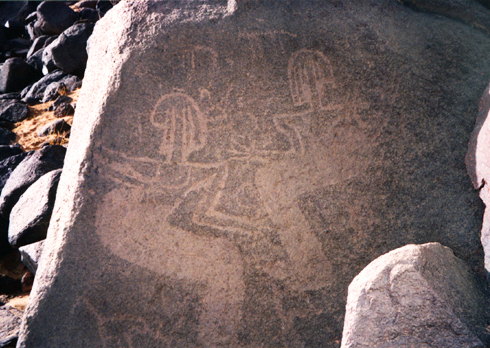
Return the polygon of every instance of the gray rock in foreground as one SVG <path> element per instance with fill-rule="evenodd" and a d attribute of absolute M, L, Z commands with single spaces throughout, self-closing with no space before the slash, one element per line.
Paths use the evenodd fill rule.
<path fill-rule="evenodd" d="M 395 0 L 285 1 L 237 1 L 238 8 L 221 1 L 123 1 L 98 21 L 89 42 L 89 58 L 72 130 L 72 135 L 40 266 L 18 347 L 206 347 L 336 347 L 341 338 L 348 284 L 367 264 L 384 253 L 410 243 L 437 241 L 452 248 L 455 254 L 483 276 L 483 255 L 479 238 L 481 206 L 462 162 L 480 96 L 490 77 L 490 36 L 463 21 L 416 12 Z M 486 16 L 490 10 L 470 0 Z"/>
<path fill-rule="evenodd" d="M 34 182 L 22 195 L 17 202 L 10 213 L 9 236 L 9 241 L 12 246 L 16 248 L 43 240 L 46 236 L 53 207 L 57 188 L 62 169 L 58 169 L 47 173 Z"/>
<path fill-rule="evenodd" d="M 487 319 L 485 298 L 475 278 L 463 261 L 455 257 L 451 250 L 436 243 L 420 245 L 409 245 L 390 252 L 371 262 L 353 281 L 349 286 L 345 321 L 341 348 L 391 348 L 420 347 L 443 348 L 481 348 L 490 342 L 490 333 L 486 331 Z"/>
<path fill-rule="evenodd" d="M 39 263 L 42 253 L 44 246 L 44 240 L 38 242 L 27 245 L 19 248 L 21 254 L 21 258 L 22 262 L 26 265 L 33 274 L 36 274 Z"/>

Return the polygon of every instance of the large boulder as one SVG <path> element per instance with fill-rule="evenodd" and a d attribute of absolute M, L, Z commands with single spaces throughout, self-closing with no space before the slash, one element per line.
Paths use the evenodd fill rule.
<path fill-rule="evenodd" d="M 75 11 L 74 11 L 63 2 L 57 1 L 43 1 L 37 8 L 37 20 L 34 26 L 35 32 L 39 35 L 56 35 L 60 34 L 74 24 L 74 23 L 79 17 Z"/>
<path fill-rule="evenodd" d="M 12 246 L 16 248 L 37 242 L 45 239 L 51 216 L 60 175 L 62 170 L 58 169 L 47 173 L 40 178 L 29 187 L 22 195 L 11 211 L 9 229 L 9 241 Z"/>
<path fill-rule="evenodd" d="M 0 71 L 0 93 L 18 92 L 30 84 L 40 79 L 43 76 L 30 65 L 23 60 L 19 58 L 11 58 L 6 60 Z"/>
<path fill-rule="evenodd" d="M 45 174 L 51 171 L 62 168 L 66 150 L 63 146 L 57 145 L 47 146 L 44 147 L 40 150 L 29 154 L 14 170 L 11 174 L 1 192 L 0 197 L 0 212 L 4 217 L 8 218 L 13 207 L 17 202 L 21 196 L 31 185 Z"/>
<path fill-rule="evenodd" d="M 89 59 L 77 107 L 65 167 L 60 182 L 44 252 L 25 318 L 19 347 L 67 346 L 144 347 L 338 347 L 341 337 L 348 284 L 369 263 L 382 254 L 410 243 L 441 242 L 483 277 L 483 254 L 479 238 L 481 205 L 464 168 L 464 155 L 480 96 L 490 77 L 490 38 L 484 30 L 466 21 L 415 11 L 396 0 L 290 1 L 147 1 L 122 1 L 98 21 L 89 42 Z M 474 0 L 466 0 L 485 18 L 490 18 L 490 11 Z"/>
<path fill-rule="evenodd" d="M 486 329 L 488 318 L 486 314 L 488 303 L 477 280 L 464 262 L 457 258 L 450 249 L 437 243 L 429 243 L 422 245 L 409 245 L 390 252 L 373 261 L 357 275 L 349 286 L 342 343 L 342 348 L 400 348 L 411 347 L 456 348 L 469 347 L 480 348 L 490 344 L 490 334 Z"/>
<path fill-rule="evenodd" d="M 59 37 L 46 47 L 43 53 L 43 61 L 47 66 L 52 61 L 55 66 L 68 73 L 82 76 L 85 70 L 87 58 L 87 41 L 93 30 L 93 23 L 80 23 L 72 26 L 63 32 Z"/>

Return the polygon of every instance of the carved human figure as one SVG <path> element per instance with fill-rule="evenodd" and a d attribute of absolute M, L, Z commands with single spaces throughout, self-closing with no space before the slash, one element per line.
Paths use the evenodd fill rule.
<path fill-rule="evenodd" d="M 185 217 L 176 217 L 180 205 L 192 196 L 199 200 L 215 189 L 222 171 L 220 164 L 204 164 L 191 161 L 193 154 L 205 146 L 207 133 L 205 119 L 196 103 L 190 96 L 180 93 L 163 95 L 156 105 L 149 121 L 163 132 L 159 149 L 161 159 L 140 158 L 131 157 L 106 149 L 116 159 L 118 155 L 121 160 L 109 163 L 113 172 L 123 177 L 105 197 L 96 217 L 97 228 L 104 232 L 100 234 L 104 243 L 119 256 L 167 276 L 197 284 L 196 291 L 202 298 L 202 312 L 199 319 L 200 340 L 210 346 L 233 346 L 237 339 L 237 330 L 244 293 L 242 261 L 235 245 L 225 239 L 217 239 L 212 236 L 195 234 Z M 141 172 L 141 168 L 150 166 L 152 175 L 147 172 Z M 117 175 L 108 172 L 108 180 L 112 182 Z M 179 224 L 171 223 L 177 219 Z"/>

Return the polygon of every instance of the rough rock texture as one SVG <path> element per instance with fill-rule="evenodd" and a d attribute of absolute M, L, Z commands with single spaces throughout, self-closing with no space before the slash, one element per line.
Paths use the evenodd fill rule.
<path fill-rule="evenodd" d="M 38 131 L 37 136 L 41 137 L 49 135 L 53 133 L 64 133 L 68 132 L 71 128 L 70 124 L 68 123 L 63 119 L 58 119 L 60 120 L 55 120 L 47 124 Z M 58 117 L 63 117 L 67 115 L 64 115 L 60 116 L 56 115 Z"/>
<path fill-rule="evenodd" d="M 34 153 L 32 151 L 30 152 L 22 153 L 18 155 L 12 156 L 0 161 L 0 191 L 2 190 L 5 184 L 13 171 L 26 157 Z"/>
<path fill-rule="evenodd" d="M 87 58 L 86 45 L 87 47 L 87 41 L 92 32 L 94 24 L 90 23 L 80 23 L 72 26 L 66 30 L 43 51 L 43 62 L 48 62 L 52 60 L 55 66 L 70 74 L 74 74 L 82 77 L 85 70 Z"/>
<path fill-rule="evenodd" d="M 38 242 L 27 245 L 19 248 L 21 254 L 21 258 L 22 262 L 26 265 L 33 274 L 36 274 L 39 263 L 42 253 L 44 245 L 44 240 Z"/>
<path fill-rule="evenodd" d="M 485 330 L 488 319 L 485 314 L 487 303 L 478 282 L 463 261 L 455 257 L 451 250 L 437 243 L 429 243 L 422 245 L 409 245 L 390 252 L 371 262 L 353 281 L 349 286 L 342 343 L 342 348 L 406 348 L 411 347 L 456 348 L 483 347 L 490 342 L 490 333 Z"/>
<path fill-rule="evenodd" d="M 17 137 L 15 133 L 9 130 L 4 128 L 0 128 L 0 144 L 3 145 L 11 145 L 15 142 L 16 138 Z"/>
<path fill-rule="evenodd" d="M 19 144 L 14 144 L 16 145 L 0 145 L 0 162 L 8 158 L 22 153 L 23 152 Z"/>
<path fill-rule="evenodd" d="M 73 106 L 67 103 L 61 103 L 54 111 L 54 116 L 58 118 L 59 118 L 67 116 L 72 115 L 74 114 L 74 110 Z"/>
<path fill-rule="evenodd" d="M 78 18 L 78 14 L 69 7 L 64 2 L 56 1 L 45 1 L 37 7 L 37 21 L 34 26 L 34 29 L 37 34 L 54 35 L 60 34 L 71 26 Z"/>
<path fill-rule="evenodd" d="M 481 205 L 464 168 L 464 154 L 477 110 L 478 100 L 490 77 L 490 36 L 465 21 L 416 11 L 395 0 L 272 1 L 207 1 L 122 1 L 98 21 L 88 45 L 89 57 L 69 147 L 43 255 L 27 311 L 20 347 L 124 347 L 339 347 L 348 284 L 373 259 L 405 244 L 440 241 L 483 276 L 483 254 L 479 239 Z M 470 0 L 483 15 L 490 10 Z"/>
<path fill-rule="evenodd" d="M 44 175 L 35 182 L 24 192 L 10 212 L 9 237 L 9 243 L 16 248 L 43 240 L 45 239 L 49 224 L 56 194 L 60 175 L 62 170 L 58 169 L 50 172 Z"/>
<path fill-rule="evenodd" d="M 0 212 L 4 217 L 8 217 L 14 205 L 16 204 L 20 197 L 29 187 L 32 184 L 45 174 L 53 170 L 59 169 L 63 167 L 63 162 L 66 150 L 63 146 L 58 145 L 44 146 L 41 150 L 29 154 L 15 169 L 11 174 L 1 192 L 0 197 Z"/>
<path fill-rule="evenodd" d="M 19 310 L 15 308 L 7 306 L 0 306 L 0 347 L 6 347 L 11 344 L 15 344 L 17 340 L 22 317 L 23 313 Z"/>
<path fill-rule="evenodd" d="M 0 93 L 18 92 L 30 84 L 36 81 L 42 77 L 42 74 L 36 71 L 32 66 L 28 64 L 23 60 L 19 58 L 12 58 L 6 60 L 2 67 L 0 71 Z"/>
<path fill-rule="evenodd" d="M 34 98 L 38 100 L 42 100 L 44 96 L 44 93 L 46 89 L 51 83 L 60 81 L 68 75 L 64 71 L 57 70 L 48 74 L 32 85 L 31 89 L 27 93 L 23 100 L 30 98 Z"/>
<path fill-rule="evenodd" d="M 483 224 L 481 232 L 481 240 L 485 254 L 485 268 L 487 273 L 487 277 L 490 278 L 490 211 L 488 207 L 490 203 L 490 193 L 489 189 L 490 177 L 490 119 L 488 116 L 490 113 L 490 86 L 488 86 L 484 92 L 480 101 L 479 109 L 476 123 L 469 142 L 466 158 L 467 169 L 472 181 L 474 188 L 478 190 L 482 200 L 487 207 L 484 214 L 483 220 Z"/>
<path fill-rule="evenodd" d="M 15 123 L 21 121 L 27 117 L 29 111 L 28 106 L 24 103 L 14 99 L 5 99 L 0 101 L 0 119 Z"/>

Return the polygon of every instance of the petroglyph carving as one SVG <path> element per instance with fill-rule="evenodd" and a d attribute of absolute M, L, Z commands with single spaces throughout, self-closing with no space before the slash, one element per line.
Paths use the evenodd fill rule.
<path fill-rule="evenodd" d="M 207 128 L 206 121 L 197 104 L 190 96 L 182 93 L 174 93 L 165 95 L 158 101 L 150 117 L 151 124 L 157 128 L 163 131 L 162 141 L 159 149 L 161 154 L 165 156 L 165 162 L 169 163 L 173 162 L 182 163 L 188 162 L 190 154 L 201 149 L 206 145 Z"/>
<path fill-rule="evenodd" d="M 275 115 L 273 119 L 276 129 L 287 137 L 291 146 L 290 153 L 304 155 L 308 145 L 308 141 L 315 133 L 322 132 L 324 138 L 333 125 L 331 120 L 327 120 L 330 116 L 325 112 L 334 110 L 338 107 L 334 101 L 328 101 L 329 97 L 328 93 L 333 90 L 334 82 L 333 75 L 329 61 L 322 52 L 305 49 L 293 53 L 288 62 L 288 76 L 291 95 L 294 107 L 306 107 L 306 110 L 301 110 L 296 113 Z M 325 129 L 327 124 L 331 126 Z"/>
<path fill-rule="evenodd" d="M 326 57 L 321 52 L 312 50 L 302 49 L 292 54 L 288 64 L 288 73 L 290 88 L 294 106 L 301 106 L 306 105 L 314 109 L 324 109 L 329 105 L 325 95 L 328 91 L 327 87 L 333 83 L 333 75 L 330 63 Z"/>
<path fill-rule="evenodd" d="M 213 49 L 209 47 L 201 46 L 194 46 L 193 48 L 186 51 L 186 55 L 185 62 L 188 68 L 193 71 L 205 69 L 212 70 L 217 69 L 218 65 L 218 56 L 217 52 Z"/>

